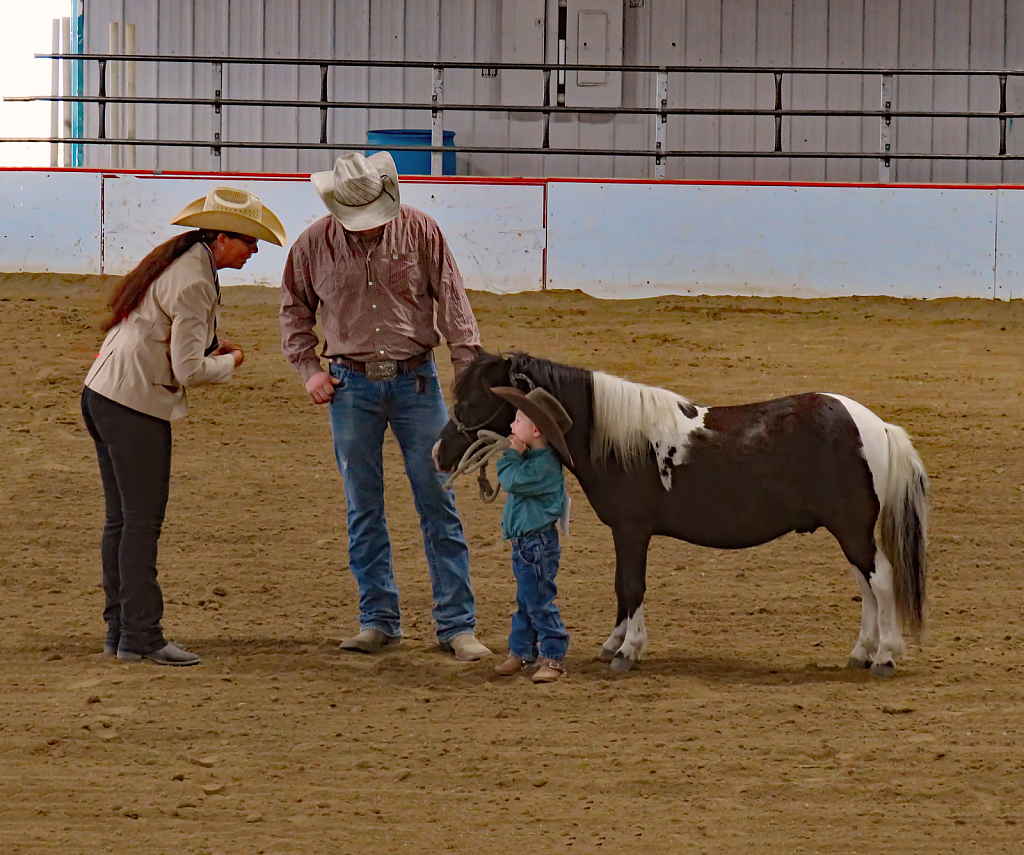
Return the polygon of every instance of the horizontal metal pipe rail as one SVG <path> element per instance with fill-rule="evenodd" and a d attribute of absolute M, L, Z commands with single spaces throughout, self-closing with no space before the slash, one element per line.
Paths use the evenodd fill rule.
<path fill-rule="evenodd" d="M 317 109 L 332 108 L 356 108 L 430 111 L 440 109 L 444 111 L 561 114 L 599 114 L 676 115 L 817 117 L 968 118 L 995 119 L 1006 118 L 1024 118 L 1024 112 L 973 111 L 873 110 L 736 108 L 650 107 L 623 107 L 617 108 L 595 107 L 532 106 L 456 104 L 446 102 L 440 105 L 429 102 L 390 102 L 227 98 L 143 97 L 111 96 L 6 96 L 3 100 L 12 102 L 49 101 L 88 103 L 166 105 L 287 107 Z"/>
<path fill-rule="evenodd" d="M 387 144 L 387 151 L 483 154 L 503 153 L 513 154 L 598 156 L 653 157 L 687 157 L 702 158 L 727 156 L 741 158 L 856 159 L 878 160 L 881 155 L 877 152 L 830 152 L 750 150 L 720 150 L 597 149 L 467 146 L 455 148 L 450 146 L 412 146 Z M 130 145 L 204 148 L 211 147 L 246 149 L 302 150 L 342 150 L 363 151 L 372 146 L 367 143 L 310 143 L 255 141 L 210 141 L 96 137 L 74 139 L 74 143 L 104 145 L 132 144 Z M 901 160 L 1020 160 L 1018 155 L 941 153 L 916 152 L 885 155 L 886 159 Z M 41 143 L 64 140 L 59 138 L 37 137 L 4 138 L 4 142 Z"/>
<path fill-rule="evenodd" d="M 1024 76 L 1024 69 L 922 69 L 826 67 L 644 65 L 569 64 L 555 63 L 503 63 L 456 61 L 330 59 L 268 57 L 267 58 L 136 54 L 72 53 L 36 53 L 34 58 L 73 60 L 99 60 L 153 62 L 349 67 L 527 70 L 595 71 L 653 73 L 657 72 L 680 73 L 774 73 L 823 75 L 960 76 Z"/>
<path fill-rule="evenodd" d="M 8 96 L 5 101 L 57 101 L 98 104 L 97 137 L 73 137 L 74 145 L 151 146 L 210 148 L 219 169 L 221 149 L 314 150 L 364 150 L 370 145 L 328 142 L 328 114 L 331 109 L 431 111 L 432 121 L 431 145 L 387 145 L 388 151 L 431 152 L 431 172 L 440 173 L 442 153 L 653 157 L 655 178 L 663 178 L 668 157 L 711 158 L 878 159 L 881 181 L 888 181 L 891 160 L 926 160 L 995 161 L 1019 159 L 1005 150 L 1008 120 L 1024 117 L 1024 112 L 1007 111 L 1006 91 L 1008 78 L 1024 76 L 1024 69 L 917 69 L 739 66 L 638 66 L 548 63 L 489 63 L 452 61 L 384 60 L 198 56 L 102 53 L 48 53 L 36 58 L 98 62 L 98 96 Z M 587 107 L 550 104 L 549 72 L 592 71 L 656 74 L 656 103 L 649 107 Z M 215 114 L 214 140 L 111 139 L 107 134 L 107 104 L 212 107 Z M 107 92 L 107 67 L 109 62 L 128 62 L 210 64 L 214 66 L 215 98 L 160 97 L 142 98 Z M 999 153 L 892 152 L 890 127 L 893 118 L 970 119 L 999 121 Z M 550 148 L 546 126 L 551 116 L 566 115 L 643 115 L 655 117 L 655 149 L 608 149 Z M 775 126 L 773 150 L 667 150 L 667 122 L 669 116 L 773 117 Z M 434 99 L 429 103 L 342 101 L 328 99 L 328 70 L 333 67 L 431 69 L 434 75 Z M 667 75 L 680 74 L 771 74 L 774 79 L 774 108 L 668 107 Z M 892 110 L 893 77 L 997 77 L 999 88 L 999 110 Z M 452 104 L 443 103 L 443 74 L 446 69 L 544 71 L 544 104 L 536 105 Z M 443 111 L 544 115 L 545 129 L 541 147 L 493 146 L 442 146 Z M 316 143 L 223 140 L 220 130 L 223 110 L 228 107 L 310 108 L 320 110 L 320 141 Z M 782 108 L 784 75 L 872 76 L 881 79 L 882 110 Z M 782 119 L 798 117 L 845 117 L 880 119 L 880 143 L 878 152 L 782 150 Z M 320 68 L 320 99 L 223 98 L 223 65 L 295 66 Z M 0 138 L 2 142 L 69 142 L 63 138 Z"/>

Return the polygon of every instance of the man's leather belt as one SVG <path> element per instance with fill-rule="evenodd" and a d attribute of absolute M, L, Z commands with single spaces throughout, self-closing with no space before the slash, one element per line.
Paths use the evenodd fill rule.
<path fill-rule="evenodd" d="M 404 360 L 380 360 L 369 362 L 362 362 L 343 356 L 334 356 L 329 358 L 332 364 L 341 365 L 359 373 L 365 374 L 369 379 L 378 380 L 390 379 L 401 373 L 407 373 L 433 360 L 432 349 Z"/>

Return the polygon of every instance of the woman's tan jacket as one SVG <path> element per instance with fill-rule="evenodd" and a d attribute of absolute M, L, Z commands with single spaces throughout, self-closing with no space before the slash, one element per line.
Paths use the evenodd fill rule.
<path fill-rule="evenodd" d="M 186 386 L 229 382 L 234 372 L 234 358 L 229 354 L 205 357 L 204 352 L 213 339 L 219 303 L 212 258 L 204 244 L 197 243 L 176 260 L 154 281 L 139 306 L 108 332 L 99 354 L 85 380 L 85 385 L 100 395 L 137 411 L 168 421 L 185 416 L 187 412 Z"/>

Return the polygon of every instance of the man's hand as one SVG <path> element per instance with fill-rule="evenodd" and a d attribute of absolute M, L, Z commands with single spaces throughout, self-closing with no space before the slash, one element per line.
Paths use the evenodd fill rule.
<path fill-rule="evenodd" d="M 340 380 L 332 377 L 329 373 L 321 371 L 311 377 L 305 384 L 306 390 L 313 402 L 320 405 L 329 403 L 334 393 L 334 387 L 340 383 Z"/>

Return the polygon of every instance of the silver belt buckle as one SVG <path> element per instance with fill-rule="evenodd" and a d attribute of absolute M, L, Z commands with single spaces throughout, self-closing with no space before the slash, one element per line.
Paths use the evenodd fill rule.
<path fill-rule="evenodd" d="M 396 360 L 381 360 L 365 363 L 366 377 L 372 381 L 382 381 L 394 379 L 397 375 L 398 371 L 398 364 Z"/>

